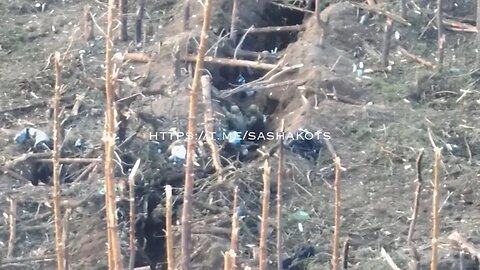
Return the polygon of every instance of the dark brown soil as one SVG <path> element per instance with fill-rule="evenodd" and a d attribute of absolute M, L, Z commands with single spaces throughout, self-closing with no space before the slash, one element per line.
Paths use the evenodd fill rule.
<path fill-rule="evenodd" d="M 460 255 L 446 238 L 456 230 L 475 244 L 480 242 L 477 225 L 480 221 L 480 195 L 476 188 L 480 153 L 478 132 L 479 114 L 478 74 L 474 72 L 475 58 L 475 34 L 447 31 L 444 71 L 440 74 L 408 59 L 398 51 L 398 45 L 435 64 L 436 30 L 431 26 L 424 29 L 432 17 L 434 7 L 419 2 L 421 15 L 410 6 L 408 18 L 412 25 L 394 24 L 401 38 L 392 40 L 390 59 L 391 71 L 384 73 L 379 67 L 385 18 L 372 13 L 368 26 L 358 23 L 363 12 L 349 3 L 333 3 L 321 13 L 323 19 L 330 18 L 324 45 L 319 44 L 320 29 L 313 15 L 277 7 L 269 0 L 239 1 L 239 28 L 305 24 L 305 30 L 297 33 L 248 34 L 241 49 L 255 54 L 278 48 L 276 56 L 287 66 L 302 66 L 274 78 L 270 83 L 293 82 L 287 85 L 258 90 L 253 97 L 230 96 L 213 105 L 216 111 L 223 105 L 238 104 L 243 110 L 255 103 L 267 116 L 267 130 L 278 131 L 283 118 L 288 132 L 303 128 L 330 134 L 330 142 L 342 160 L 341 191 L 341 241 L 350 240 L 349 269 L 390 269 L 381 254 L 382 247 L 403 270 L 412 257 L 406 242 L 411 217 L 416 175 L 415 160 L 420 149 L 425 149 L 422 172 L 424 180 L 419 215 L 413 242 L 421 257 L 422 269 L 429 269 L 431 240 L 431 213 L 433 150 L 429 137 L 430 131 L 435 144 L 442 148 L 440 269 L 459 269 Z M 0 5 L 0 70 L 0 80 L 3 97 L 0 101 L 0 162 L 5 165 L 28 151 L 14 142 L 14 136 L 25 127 L 34 127 L 51 133 L 51 120 L 45 116 L 53 93 L 54 77 L 50 57 L 56 50 L 63 54 L 63 94 L 65 145 L 72 157 L 101 158 L 104 114 L 104 37 L 99 29 L 95 27 L 95 40 L 86 42 L 82 34 L 84 5 L 90 4 L 97 26 L 105 27 L 106 7 L 104 2 L 48 1 L 44 11 L 34 6 L 31 1 L 17 0 Z M 151 58 L 151 63 L 117 62 L 119 71 L 118 102 L 128 116 L 126 142 L 118 147 L 116 178 L 121 189 L 135 160 L 141 159 L 140 173 L 136 180 L 137 242 L 136 266 L 165 265 L 164 236 L 164 185 L 173 185 L 175 196 L 182 194 L 183 168 L 170 163 L 166 152 L 172 140 L 153 140 L 151 134 L 173 130 L 186 131 L 192 64 L 180 62 L 181 76 L 176 78 L 174 53 L 177 49 L 181 55 L 196 53 L 203 14 L 199 1 L 192 1 L 190 31 L 183 32 L 182 4 L 170 1 L 147 1 L 146 31 L 145 44 L 141 50 Z M 241 264 L 257 269 L 259 215 L 261 211 L 263 160 L 253 154 L 248 161 L 228 160 L 232 170 L 226 170 L 223 183 L 217 183 L 209 156 L 200 158 L 196 173 L 192 257 L 194 269 L 223 269 L 223 253 L 229 248 L 231 210 L 235 185 L 240 187 L 240 201 L 245 203 L 248 215 L 241 223 L 239 246 Z M 289 257 L 302 248 L 314 246 L 315 255 L 288 269 L 330 269 L 333 225 L 333 167 L 330 152 L 324 147 L 317 163 L 286 150 L 284 186 L 284 256 Z M 69 261 L 72 269 L 107 269 L 102 164 L 75 163 L 64 165 L 63 206 L 73 209 L 69 219 Z M 51 187 L 44 183 L 34 186 L 30 181 L 39 177 L 37 160 L 25 160 L 9 168 L 22 176 L 5 173 L 0 176 L 0 202 L 4 215 L 0 229 L 0 246 L 4 258 L 7 250 L 9 230 L 7 196 L 17 200 L 17 232 L 13 258 L 33 258 L 54 254 L 53 217 L 51 203 Z M 230 39 L 221 37 L 230 31 L 232 1 L 216 0 L 209 40 L 209 55 L 232 58 L 235 47 Z M 241 69 L 207 63 L 205 67 L 212 76 L 213 84 L 221 93 L 232 88 Z M 123 252 L 128 262 L 128 203 L 119 191 L 118 210 Z M 445 12 L 450 16 L 474 19 L 476 8 L 469 2 L 446 1 Z M 55 269 L 54 259 L 10 263 L 0 262 L 1 269 Z M 274 218 L 278 157 L 274 154 L 270 159 L 272 186 L 271 213 Z M 269 240 L 271 269 L 276 269 L 275 230 L 272 225 Z M 129 42 L 115 41 L 115 52 L 119 55 L 134 50 Z M 76 97 L 86 94 L 79 116 L 71 116 Z M 78 138 L 83 138 L 89 147 L 79 153 L 73 145 Z M 173 219 L 178 221 L 181 214 L 181 198 L 176 199 Z M 261 151 L 267 152 L 277 143 L 273 140 L 260 142 Z M 398 7 L 392 2 L 382 2 L 380 6 L 398 14 Z M 465 269 L 478 269 L 478 262 L 464 258 Z M 359 76 L 351 70 L 361 62 L 365 65 L 365 74 Z M 298 221 L 293 217 L 299 211 L 308 212 L 308 220 Z M 258 79 L 267 72 L 254 69 L 248 80 Z M 203 131 L 203 106 L 199 105 L 198 129 Z M 134 36 L 134 16 L 129 16 L 129 35 Z M 239 58 L 257 61 L 256 57 L 240 54 Z M 129 9 L 133 15 L 136 8 L 133 0 Z M 176 233 L 174 242 L 179 244 L 180 234 Z"/>

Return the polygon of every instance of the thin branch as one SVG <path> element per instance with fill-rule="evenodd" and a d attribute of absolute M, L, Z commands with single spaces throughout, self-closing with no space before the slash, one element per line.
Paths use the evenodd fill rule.
<path fill-rule="evenodd" d="M 407 245 L 411 247 L 411 242 L 412 240 L 419 211 L 420 197 L 421 189 L 422 191 L 423 179 L 421 173 L 421 164 L 424 152 L 424 151 L 425 150 L 421 149 L 417 157 L 416 162 L 417 177 L 416 181 L 417 183 L 415 191 L 413 209 L 412 218 L 409 229 L 407 240 Z"/>
<path fill-rule="evenodd" d="M 431 261 L 431 265 L 430 270 L 437 270 L 438 252 L 438 243 L 440 219 L 439 215 L 440 185 L 440 160 L 441 148 L 435 147 L 434 150 L 435 156 L 435 160 L 433 172 L 434 182 L 433 198 L 432 215 L 433 222 L 432 235 L 432 246 Z"/>
<path fill-rule="evenodd" d="M 386 261 L 390 267 L 394 270 L 401 270 L 396 264 L 391 257 L 385 250 L 382 246 L 381 250 L 381 254 L 382 256 Z"/>
<path fill-rule="evenodd" d="M 246 37 L 254 28 L 253 24 L 252 26 L 245 31 L 237 45 L 234 51 L 233 58 L 233 59 L 237 59 L 237 54 L 243 44 Z"/>

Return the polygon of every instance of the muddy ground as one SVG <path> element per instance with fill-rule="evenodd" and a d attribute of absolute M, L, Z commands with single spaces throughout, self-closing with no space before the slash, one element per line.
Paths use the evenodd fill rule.
<path fill-rule="evenodd" d="M 478 227 L 480 217 L 477 184 L 480 152 L 478 130 L 478 75 L 475 71 L 475 33 L 446 31 L 445 67 L 441 74 L 400 54 L 400 47 L 436 65 L 436 27 L 430 23 L 435 5 L 427 2 L 409 2 L 408 26 L 395 21 L 390 58 L 391 69 L 385 73 L 380 66 L 385 17 L 372 13 L 366 26 L 358 22 L 365 11 L 346 3 L 331 3 L 320 15 L 329 22 L 324 42 L 319 44 L 320 29 L 310 10 L 299 1 L 283 2 L 308 10 L 298 11 L 279 7 L 268 0 L 239 1 L 239 28 L 305 24 L 300 32 L 247 34 L 237 58 L 297 68 L 267 78 L 272 86 L 254 85 L 255 95 L 230 94 L 240 73 L 249 82 L 262 77 L 268 70 L 244 69 L 207 63 L 205 67 L 212 76 L 213 86 L 221 92 L 215 108 L 237 104 L 243 110 L 255 103 L 268 118 L 263 131 L 278 131 L 283 118 L 288 133 L 303 128 L 329 134 L 328 138 L 342 162 L 341 189 L 341 243 L 348 238 L 351 246 L 348 261 L 349 269 L 389 269 L 380 251 L 384 249 L 403 270 L 413 256 L 406 243 L 417 174 L 415 160 L 420 149 L 425 149 L 422 172 L 424 182 L 420 204 L 420 213 L 413 242 L 420 255 L 422 269 L 429 269 L 430 252 L 433 149 L 428 135 L 430 130 L 434 143 L 442 147 L 440 269 L 459 269 L 462 260 L 466 269 L 478 269 L 478 262 L 467 257 L 460 261 L 460 253 L 449 244 L 447 237 L 456 230 L 475 244 L 480 242 Z M 0 177 L 0 190 L 3 213 L 0 235 L 1 257 L 6 258 L 9 233 L 9 197 L 17 201 L 17 230 L 12 258 L 0 262 L 1 269 L 54 269 L 54 241 L 49 174 L 41 170 L 48 164 L 35 159 L 12 162 L 30 149 L 14 142 L 14 136 L 26 126 L 51 133 L 51 121 L 48 115 L 55 80 L 50 56 L 57 50 L 63 55 L 63 97 L 65 140 L 65 156 L 101 158 L 104 115 L 104 38 L 100 29 L 106 25 L 106 3 L 99 1 L 58 1 L 37 2 L 17 0 L 0 2 L 0 80 L 1 156 L 4 173 Z M 119 224 L 125 261 L 128 261 L 128 209 L 121 188 L 134 162 L 141 158 L 140 173 L 136 180 L 137 267 L 157 265 L 160 270 L 165 264 L 164 239 L 164 185 L 172 184 L 176 196 L 181 195 L 184 168 L 168 160 L 169 139 L 153 139 L 151 135 L 173 130 L 185 131 L 192 66 L 184 61 L 176 62 L 174 55 L 195 54 L 203 15 L 199 2 L 192 0 L 190 30 L 183 31 L 183 6 L 174 1 L 147 2 L 141 51 L 150 57 L 150 63 L 116 60 L 118 71 L 117 103 L 126 123 L 126 133 L 117 150 L 119 164 L 115 170 L 119 188 Z M 239 186 L 240 201 L 246 204 L 247 216 L 241 223 L 239 246 L 241 265 L 256 268 L 263 164 L 258 151 L 251 150 L 246 161 L 225 154 L 224 182 L 219 185 L 208 155 L 200 155 L 196 169 L 193 269 L 223 269 L 223 251 L 228 249 L 233 188 Z M 292 257 L 299 250 L 313 249 L 312 254 L 285 269 L 329 269 L 332 243 L 334 173 L 330 153 L 324 145 L 318 160 L 309 160 L 291 151 L 285 151 L 284 204 L 284 258 Z M 70 269 L 106 269 L 104 203 L 101 162 L 64 164 L 62 193 L 64 209 L 70 209 L 68 242 Z M 208 56 L 232 58 L 236 45 L 225 36 L 230 30 L 231 1 L 215 0 Z M 444 11 L 448 16 L 468 23 L 475 18 L 476 7 L 469 1 L 446 1 Z M 116 56 L 137 50 L 133 44 L 135 3 L 129 3 L 129 41 L 115 41 Z M 95 40 L 85 41 L 82 19 L 86 3 L 92 5 Z M 274 200 L 278 155 L 268 158 L 272 169 L 272 217 L 275 213 Z M 269 241 L 271 268 L 276 267 L 275 248 L 275 228 L 271 226 Z M 273 140 L 256 141 L 260 151 L 267 152 L 277 143 Z M 399 9 L 393 2 L 380 2 L 381 7 L 397 14 Z M 85 96 L 78 114 L 72 110 L 79 95 Z M 175 220 L 180 218 L 181 202 L 179 198 L 175 203 Z M 361 62 L 366 66 L 363 74 L 352 69 Z M 198 119 L 203 120 L 203 107 L 199 106 Z M 74 145 L 80 137 L 82 141 L 80 149 Z M 199 131 L 205 127 L 200 120 Z"/>

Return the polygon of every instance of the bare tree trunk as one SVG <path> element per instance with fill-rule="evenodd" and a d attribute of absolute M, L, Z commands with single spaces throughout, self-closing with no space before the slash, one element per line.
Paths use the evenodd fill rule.
<path fill-rule="evenodd" d="M 335 193 L 334 200 L 334 211 L 335 215 L 334 220 L 334 230 L 333 241 L 332 262 L 331 260 L 332 266 L 332 270 L 339 270 L 339 248 L 340 242 L 339 244 L 340 238 L 340 205 L 341 201 L 340 196 L 340 180 L 341 162 L 339 156 L 334 159 L 335 163 L 335 170 L 334 193 Z"/>
<path fill-rule="evenodd" d="M 120 4 L 120 9 L 119 7 L 120 13 L 120 20 L 121 24 L 120 29 L 120 40 L 123 41 L 127 41 L 128 39 L 128 19 L 127 15 L 128 11 L 128 0 L 119 0 Z"/>
<path fill-rule="evenodd" d="M 231 256 L 230 261 L 230 265 L 226 265 L 224 269 L 232 270 L 236 270 L 237 268 L 237 264 L 236 255 L 238 252 L 238 235 L 239 229 L 238 231 L 239 224 L 238 226 L 239 220 L 238 211 L 239 213 L 238 206 L 238 186 L 235 186 L 234 191 L 233 213 L 232 218 L 231 240 L 231 245 L 229 255 Z"/>
<path fill-rule="evenodd" d="M 105 163 L 104 172 L 106 209 L 108 244 L 108 255 L 109 269 L 123 270 L 123 263 L 121 254 L 116 211 L 116 202 L 115 185 L 113 173 L 114 160 L 113 162 L 115 143 L 115 126 L 114 103 L 114 81 L 113 70 L 112 51 L 113 43 L 112 39 L 113 33 L 114 0 L 109 0 L 108 5 L 108 10 L 106 38 L 106 51 L 105 55 L 106 61 L 105 87 L 106 91 L 106 113 L 105 138 L 104 143 L 105 148 L 104 159 Z"/>
<path fill-rule="evenodd" d="M 404 19 L 406 19 L 407 13 L 407 9 L 406 0 L 400 0 L 400 5 L 401 17 Z"/>
<path fill-rule="evenodd" d="M 277 191 L 276 224 L 277 236 L 276 234 L 277 264 L 277 270 L 283 270 L 283 266 L 282 263 L 283 259 L 282 255 L 283 249 L 282 250 L 283 245 L 282 232 L 282 216 L 283 194 L 283 183 L 284 159 L 283 154 L 284 150 L 283 144 L 283 140 L 280 140 L 279 154 L 278 155 L 279 159 L 277 175 Z M 283 135 L 284 132 L 284 121 L 282 118 L 281 127 L 281 131 Z"/>
<path fill-rule="evenodd" d="M 262 215 L 260 235 L 259 256 L 259 270 L 267 270 L 268 261 L 267 238 L 269 221 L 269 212 L 270 190 L 270 176 L 271 168 L 268 162 L 267 158 L 264 163 L 264 169 L 263 180 L 264 186 L 263 190 L 262 211 Z"/>
<path fill-rule="evenodd" d="M 442 70 L 444 58 L 444 47 L 445 39 L 443 21 L 443 8 L 442 10 L 443 4 L 443 0 L 437 0 L 437 16 L 438 36 L 438 63 L 437 70 L 440 71 Z"/>
<path fill-rule="evenodd" d="M 388 62 L 390 48 L 392 32 L 393 32 L 393 23 L 392 19 L 388 18 L 387 18 L 384 35 L 384 40 L 382 52 L 382 67 L 386 69 L 389 65 L 389 60 Z"/>
<path fill-rule="evenodd" d="M 53 100 L 53 106 L 54 110 L 53 117 L 53 152 L 52 156 L 53 168 L 53 193 L 54 215 L 55 233 L 55 237 L 57 260 L 57 270 L 65 270 L 65 252 L 62 237 L 61 208 L 60 201 L 61 197 L 60 178 L 60 165 L 59 161 L 60 157 L 60 121 L 59 117 L 60 113 L 60 104 L 61 76 L 60 52 L 55 52 L 55 75 L 56 79 L 55 84 L 55 90 Z"/>
<path fill-rule="evenodd" d="M 187 31 L 189 29 L 190 15 L 190 0 L 183 0 L 185 1 L 184 6 L 184 31 Z"/>
<path fill-rule="evenodd" d="M 435 154 L 434 173 L 434 184 L 433 195 L 432 218 L 433 222 L 432 235 L 432 246 L 431 259 L 431 263 L 430 270 L 437 270 L 438 252 L 438 242 L 440 219 L 439 215 L 440 191 L 440 161 L 441 149 L 435 146 L 434 150 Z"/>
<path fill-rule="evenodd" d="M 193 181 L 194 175 L 193 164 L 196 144 L 194 136 L 188 136 L 185 175 L 185 184 L 184 197 L 181 222 L 182 223 L 181 234 L 181 254 L 182 252 L 181 262 L 182 270 L 190 270 L 191 240 L 191 209 L 193 190 Z M 204 62 L 204 59 L 207 48 L 208 38 L 208 33 L 210 26 L 212 4 L 212 0 L 206 0 L 204 3 L 204 9 L 203 24 L 200 38 L 200 42 L 193 80 L 189 106 L 188 129 L 188 134 L 196 134 L 196 116 L 197 94 L 201 86 L 201 79 Z"/>
<path fill-rule="evenodd" d="M 234 43 L 236 45 L 238 33 L 237 25 L 238 17 L 238 0 L 233 0 L 233 5 L 232 12 L 231 23 L 230 36 Z"/>
<path fill-rule="evenodd" d="M 476 50 L 477 60 L 477 69 L 480 68 L 480 0 L 477 0 L 477 16 L 476 21 L 477 33 L 476 38 L 477 36 L 477 42 L 476 40 L 477 46 Z"/>
<path fill-rule="evenodd" d="M 143 19 L 145 11 L 145 6 L 146 0 L 139 0 L 135 24 L 135 44 L 137 48 L 140 47 L 141 47 L 142 33 L 142 27 Z"/>
<path fill-rule="evenodd" d="M 166 236 L 167 258 L 167 264 L 168 270 L 173 270 L 175 269 L 175 265 L 173 249 L 172 223 L 172 188 L 169 184 L 165 186 L 166 200 L 166 233 L 165 238 Z"/>

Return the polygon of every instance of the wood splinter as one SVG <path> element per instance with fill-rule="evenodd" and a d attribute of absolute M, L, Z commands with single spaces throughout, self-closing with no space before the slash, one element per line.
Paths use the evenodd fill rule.
<path fill-rule="evenodd" d="M 212 108 L 211 93 L 211 84 L 209 75 L 203 75 L 201 79 L 203 98 L 203 102 L 205 107 L 204 120 L 206 136 L 206 141 L 210 148 L 212 157 L 212 161 L 216 171 L 218 172 L 222 171 L 222 166 L 220 156 L 220 151 L 218 146 L 216 142 L 213 137 L 214 131 L 215 133 L 214 126 L 214 113 Z M 222 178 L 220 174 L 219 178 L 219 182 L 222 182 Z"/>
<path fill-rule="evenodd" d="M 16 237 L 16 214 L 17 204 L 15 199 L 11 198 L 6 198 L 8 199 L 6 200 L 10 202 L 10 212 L 8 216 L 9 218 L 9 223 L 10 233 L 8 242 L 7 253 L 7 259 L 8 259 L 12 258 Z"/>
<path fill-rule="evenodd" d="M 402 54 L 408 58 L 421 64 L 429 68 L 433 68 L 434 66 L 430 61 L 423 59 L 420 57 L 413 54 L 409 52 L 405 49 L 401 47 L 400 46 L 399 50 Z"/>

